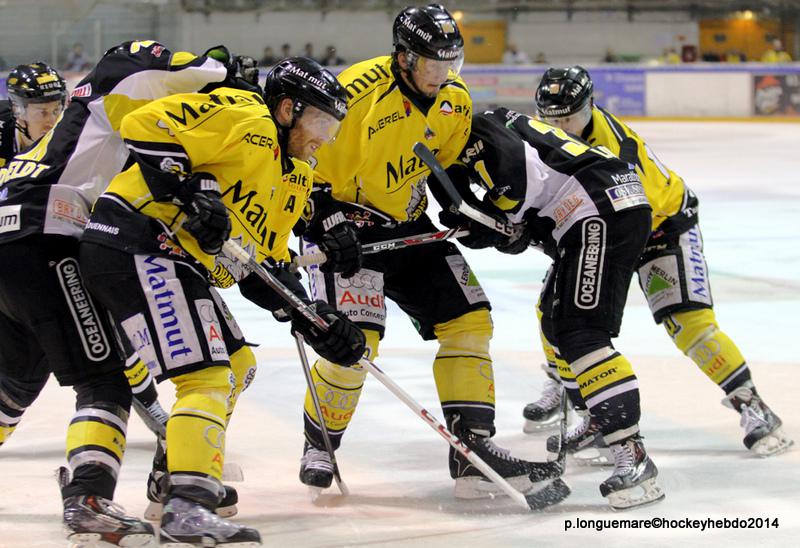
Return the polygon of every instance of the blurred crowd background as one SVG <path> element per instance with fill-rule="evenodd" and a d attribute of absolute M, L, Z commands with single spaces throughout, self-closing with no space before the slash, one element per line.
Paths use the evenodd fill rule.
<path fill-rule="evenodd" d="M 458 20 L 466 40 L 464 74 L 478 101 L 513 100 L 516 93 L 530 95 L 531 80 L 548 66 L 585 65 L 600 75 L 600 92 L 606 79 L 631 93 L 617 101 L 622 114 L 661 115 L 666 113 L 648 96 L 649 75 L 671 70 L 748 75 L 747 90 L 738 93 L 751 97 L 745 110 L 739 98 L 720 99 L 727 104 L 700 115 L 737 116 L 770 113 L 795 115 L 800 109 L 800 72 L 792 60 L 800 58 L 800 0 L 440 0 Z M 80 74 L 88 70 L 107 48 L 129 39 L 156 39 L 172 49 L 200 53 L 217 44 L 225 44 L 234 53 L 251 55 L 265 68 L 288 55 L 308 55 L 329 66 L 339 66 L 391 52 L 391 21 L 410 0 L 0 0 L 0 74 L 18 64 L 42 60 L 68 73 Z M 764 106 L 759 113 L 756 96 L 764 88 Z M 680 92 L 697 84 L 683 83 Z"/>

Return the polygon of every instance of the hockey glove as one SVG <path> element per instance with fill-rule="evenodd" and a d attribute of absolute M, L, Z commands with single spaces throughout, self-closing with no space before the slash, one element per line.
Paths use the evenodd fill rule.
<path fill-rule="evenodd" d="M 364 354 L 366 347 L 366 340 L 362 331 L 343 314 L 324 301 L 316 301 L 310 305 L 329 325 L 328 331 L 323 331 L 304 317 L 296 310 L 289 312 L 292 319 L 292 333 L 299 332 L 315 351 L 322 357 L 338 365 L 347 366 L 354 365 Z"/>
<path fill-rule="evenodd" d="M 196 239 L 202 251 L 214 256 L 220 252 L 225 241 L 229 238 L 231 230 L 231 223 L 226 206 L 222 201 L 218 184 L 214 176 L 208 173 L 196 172 L 186 179 L 178 194 L 178 198 L 182 204 L 181 209 L 188 215 L 183 224 L 183 228 Z"/>
<path fill-rule="evenodd" d="M 515 239 L 506 239 L 505 242 L 495 246 L 497 250 L 503 253 L 515 255 L 523 252 L 528 249 L 534 240 L 533 236 L 525 225 L 523 228 Z"/>
<path fill-rule="evenodd" d="M 337 212 L 330 216 L 322 222 L 322 226 L 331 226 L 322 234 L 318 244 L 320 248 L 326 255 L 326 261 L 319 268 L 324 272 L 339 272 L 343 278 L 350 278 L 360 269 L 363 263 L 362 249 L 355 229 L 350 222 L 345 219 L 343 213 Z"/>

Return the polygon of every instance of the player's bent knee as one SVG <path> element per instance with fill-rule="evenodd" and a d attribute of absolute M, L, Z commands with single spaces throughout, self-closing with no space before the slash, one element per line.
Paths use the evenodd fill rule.
<path fill-rule="evenodd" d="M 472 351 L 479 351 L 488 353 L 489 343 L 493 334 L 493 326 L 489 309 L 482 308 L 462 315 L 452 320 L 435 325 L 434 330 L 436 337 L 443 348 L 447 347 L 462 348 Z"/>

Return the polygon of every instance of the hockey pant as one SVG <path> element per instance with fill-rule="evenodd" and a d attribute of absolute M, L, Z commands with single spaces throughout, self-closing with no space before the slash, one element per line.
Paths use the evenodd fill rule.
<path fill-rule="evenodd" d="M 434 330 L 439 343 L 439 349 L 433 364 L 434 376 L 439 397 L 445 416 L 460 415 L 466 428 L 494 433 L 494 410 L 495 398 L 492 362 L 489 353 L 489 344 L 492 334 L 492 325 L 489 310 L 479 309 L 462 315 L 452 320 L 435 325 Z M 312 368 L 312 376 L 333 447 L 338 449 L 343 434 L 355 411 L 367 372 L 361 367 L 343 367 L 319 358 Z M 310 395 L 307 391 L 304 409 L 305 436 L 311 444 L 319 448 L 324 447 L 317 415 Z M 370 361 L 378 356 L 379 333 L 375 330 L 365 329 Z"/>

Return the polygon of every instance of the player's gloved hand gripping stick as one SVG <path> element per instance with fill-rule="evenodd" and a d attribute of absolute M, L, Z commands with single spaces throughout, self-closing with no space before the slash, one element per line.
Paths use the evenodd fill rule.
<path fill-rule="evenodd" d="M 391 379 L 384 372 L 368 359 L 362 358 L 358 363 L 374 376 L 391 392 L 410 408 L 457 451 L 468 460 L 485 476 L 522 507 L 535 510 L 549 506 L 553 501 L 547 487 L 534 493 L 526 495 L 517 490 L 473 452 L 456 436 Z M 244 264 L 271 288 L 283 297 L 291 307 L 323 331 L 328 328 L 327 322 L 310 307 L 282 284 L 235 242 L 228 240 L 222 247 L 228 254 Z M 566 457 L 562 446 L 557 457 L 562 460 Z M 332 458 L 334 453 L 329 449 Z M 323 415 L 317 410 L 320 417 Z"/>

